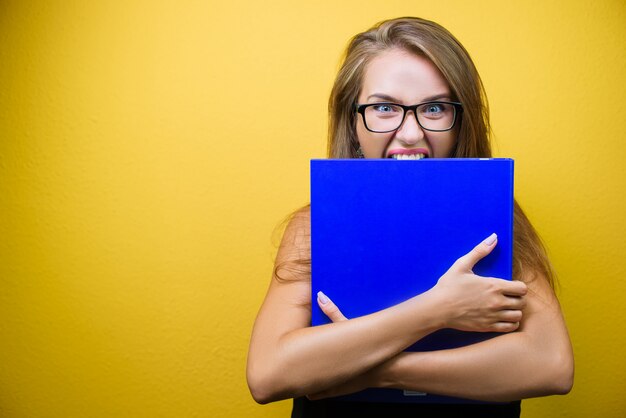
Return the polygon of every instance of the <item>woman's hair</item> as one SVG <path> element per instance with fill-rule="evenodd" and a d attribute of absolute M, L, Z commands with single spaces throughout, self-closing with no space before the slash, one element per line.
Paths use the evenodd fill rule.
<path fill-rule="evenodd" d="M 490 129 L 488 105 L 481 79 L 467 51 L 453 35 L 440 25 L 427 20 L 411 17 L 406 17 L 380 22 L 366 32 L 356 35 L 349 43 L 329 99 L 329 121 L 328 158 L 355 158 L 358 145 L 356 134 L 356 116 L 355 107 L 363 82 L 364 74 L 368 64 L 381 53 L 393 49 L 400 49 L 429 59 L 439 70 L 450 86 L 453 100 L 461 102 L 463 106 L 457 145 L 451 157 L 472 158 L 490 157 L 491 153 L 488 135 Z"/>
<path fill-rule="evenodd" d="M 329 99 L 328 158 L 357 158 L 358 141 L 356 133 L 357 116 L 355 106 L 362 87 L 364 74 L 369 62 L 381 53 L 394 49 L 403 50 L 428 59 L 436 66 L 448 83 L 454 100 L 463 103 L 457 141 L 451 156 L 458 158 L 491 158 L 489 112 L 487 99 L 481 79 L 467 51 L 453 35 L 437 23 L 414 17 L 404 17 L 380 22 L 368 30 L 355 36 L 349 43 Z M 538 275 L 546 277 L 550 284 L 554 285 L 554 275 L 544 247 L 538 235 L 516 201 L 514 207 L 514 258 L 513 277 L 521 280 L 523 271 L 525 280 Z M 301 260 L 305 264 L 309 264 L 311 260 Z M 276 274 L 281 269 L 280 264 L 276 269 Z"/>

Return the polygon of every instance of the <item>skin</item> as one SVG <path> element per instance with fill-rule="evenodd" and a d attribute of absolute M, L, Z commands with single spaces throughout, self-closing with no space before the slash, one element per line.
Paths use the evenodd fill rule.
<path fill-rule="evenodd" d="M 362 89 L 358 99 L 359 104 L 383 102 L 392 102 L 405 105 L 412 105 L 434 100 L 454 101 L 448 84 L 439 71 L 428 59 L 401 50 L 393 49 L 379 55 L 370 62 L 365 72 Z M 445 132 L 435 132 L 423 130 L 418 124 L 414 112 L 409 112 L 399 130 L 388 133 L 374 133 L 367 130 L 360 115 L 358 118 L 356 130 L 358 139 L 365 158 L 387 158 L 390 151 L 401 149 L 405 150 L 419 148 L 427 150 L 429 158 L 447 158 L 454 148 L 458 131 L 456 128 Z"/>
<path fill-rule="evenodd" d="M 402 353 L 356 377 L 325 391 L 310 395 L 309 399 L 318 399 L 356 392 L 369 387 L 399 388 L 486 401 L 502 402 L 524 398 L 569 393 L 573 383 L 573 357 L 571 345 L 557 299 L 545 279 L 537 278 L 530 280 L 521 327 L 515 332 L 503 335 L 488 341 L 457 349 L 418 353 L 407 352 Z M 335 323 L 347 320 L 330 299 L 324 304 L 317 300 L 320 307 Z"/>
<path fill-rule="evenodd" d="M 311 328 L 311 295 L 310 268 L 290 268 L 281 271 L 281 279 L 273 277 L 253 329 L 248 359 L 247 374 L 248 384 L 255 401 L 262 403 L 306 395 L 313 399 L 354 392 L 368 387 L 393 387 L 481 400 L 502 401 L 569 392 L 573 378 L 573 359 L 570 341 L 557 300 L 546 279 L 528 272 L 522 282 L 479 277 L 473 274 L 471 267 L 497 245 L 497 238 L 492 236 L 458 259 L 430 290 L 393 307 L 363 317 L 347 320 L 331 300 L 318 299 L 318 303 L 333 323 Z M 393 50 L 382 54 L 371 62 L 366 70 L 359 103 L 381 99 L 380 95 L 390 96 L 400 104 L 415 104 L 431 99 L 433 95 L 450 95 L 448 85 L 431 63 L 420 57 Z M 455 145 L 456 131 L 437 133 L 422 131 L 411 113 L 398 131 L 377 135 L 366 130 L 361 121 L 357 123 L 357 135 L 366 158 L 380 158 L 397 149 L 425 148 L 430 157 L 448 157 Z M 404 353 L 404 349 L 421 338 L 444 327 L 470 331 L 499 331 L 507 334 L 470 346 L 426 353 Z M 310 256 L 310 213 L 304 209 L 296 215 L 287 227 L 276 260 L 276 265 Z"/>

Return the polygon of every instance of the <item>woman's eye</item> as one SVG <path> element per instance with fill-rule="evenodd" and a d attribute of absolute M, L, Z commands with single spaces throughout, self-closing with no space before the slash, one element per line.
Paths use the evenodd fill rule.
<path fill-rule="evenodd" d="M 442 112 L 443 111 L 443 107 L 441 105 L 437 104 L 431 104 L 433 105 L 429 105 L 425 108 L 425 112 L 428 113 L 433 113 L 433 114 Z"/>
<path fill-rule="evenodd" d="M 396 106 L 391 105 L 387 104 L 379 104 L 381 105 L 376 105 L 372 106 L 376 112 L 381 113 L 393 113 L 398 111 Z"/>
<path fill-rule="evenodd" d="M 441 117 L 449 110 L 446 104 L 440 103 L 432 103 L 430 104 L 426 104 L 420 108 L 420 112 L 424 117 L 431 118 L 437 118 Z"/>

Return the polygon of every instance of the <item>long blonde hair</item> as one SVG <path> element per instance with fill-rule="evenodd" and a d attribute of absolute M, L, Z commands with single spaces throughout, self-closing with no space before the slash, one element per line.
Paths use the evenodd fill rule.
<path fill-rule="evenodd" d="M 366 32 L 356 35 L 349 43 L 342 64 L 335 81 L 329 101 L 328 158 L 355 158 L 358 145 L 356 134 L 356 115 L 354 108 L 362 85 L 364 72 L 369 62 L 382 52 L 392 49 L 401 49 L 429 59 L 439 70 L 449 84 L 454 100 L 462 103 L 464 110 L 461 119 L 458 144 L 451 157 L 469 158 L 490 157 L 491 153 L 488 135 L 490 130 L 488 104 L 480 77 L 467 51 L 451 33 L 436 23 L 418 18 L 406 17 L 380 22 Z"/>
<path fill-rule="evenodd" d="M 439 70 L 450 86 L 453 100 L 461 102 L 463 106 L 457 143 L 451 156 L 457 158 L 491 158 L 489 112 L 488 103 L 482 81 L 467 51 L 451 33 L 435 22 L 413 17 L 404 17 L 380 22 L 368 30 L 355 36 L 349 43 L 329 99 L 328 158 L 357 158 L 358 139 L 356 133 L 356 118 L 355 105 L 360 92 L 366 67 L 370 61 L 382 52 L 392 49 L 401 49 L 429 59 Z M 544 277 L 554 287 L 554 273 L 541 240 L 516 200 L 514 206 L 514 255 L 513 278 L 526 280 L 536 277 Z M 305 264 L 311 260 L 302 260 Z"/>

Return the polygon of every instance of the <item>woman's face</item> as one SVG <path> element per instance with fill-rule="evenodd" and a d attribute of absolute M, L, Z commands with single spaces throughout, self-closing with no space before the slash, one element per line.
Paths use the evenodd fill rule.
<path fill-rule="evenodd" d="M 391 102 L 404 105 L 413 105 L 434 100 L 453 101 L 450 88 L 441 73 L 428 59 L 403 50 L 393 49 L 382 53 L 372 60 L 366 67 L 361 92 L 358 98 L 358 104 L 364 104 L 382 102 Z M 443 132 L 424 131 L 417 122 L 414 112 L 407 112 L 404 122 L 396 131 L 385 133 L 376 133 L 368 131 L 365 126 L 361 115 L 357 115 L 357 137 L 365 158 L 391 158 L 394 154 L 418 156 L 408 158 L 419 158 L 419 153 L 429 158 L 445 158 L 450 156 L 454 148 L 458 131 L 458 121 L 453 129 Z"/>

